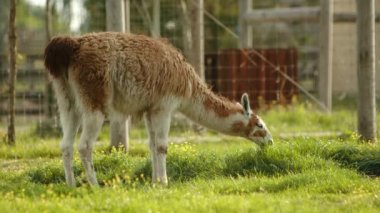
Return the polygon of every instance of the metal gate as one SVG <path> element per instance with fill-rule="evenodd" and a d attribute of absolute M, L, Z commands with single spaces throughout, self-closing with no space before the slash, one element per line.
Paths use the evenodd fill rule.
<path fill-rule="evenodd" d="M 206 63 L 205 70 L 206 79 L 207 83 L 211 85 L 214 91 L 230 99 L 239 101 L 242 94 L 245 92 L 249 94 L 252 107 L 256 108 L 276 104 L 286 105 L 292 102 L 292 99 L 298 95 L 298 89 L 276 70 L 276 67 L 297 82 L 297 59 L 298 57 L 296 49 L 292 48 L 287 49 L 243 49 L 226 49 L 216 53 L 206 54 L 205 63 Z"/>

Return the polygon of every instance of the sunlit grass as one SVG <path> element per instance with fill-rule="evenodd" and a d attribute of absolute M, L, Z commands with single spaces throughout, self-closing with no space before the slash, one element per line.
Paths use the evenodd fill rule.
<path fill-rule="evenodd" d="M 377 144 L 370 146 L 357 142 L 354 136 L 347 140 L 298 138 L 277 141 L 276 145 L 263 150 L 258 149 L 255 145 L 245 141 L 222 136 L 219 142 L 202 143 L 190 142 L 182 144 L 171 144 L 169 148 L 168 165 L 169 187 L 152 186 L 150 177 L 151 169 L 147 147 L 132 143 L 131 150 L 138 149 L 140 154 L 126 154 L 115 150 L 108 152 L 106 148 L 107 142 L 102 142 L 96 149 L 94 160 L 96 171 L 101 186 L 98 190 L 88 187 L 78 156 L 75 157 L 75 172 L 79 188 L 73 189 L 65 186 L 61 160 L 58 156 L 46 156 L 39 158 L 28 158 L 33 155 L 20 155 L 17 160 L 2 159 L 0 174 L 0 192 L 4 198 L 0 202 L 5 212 L 11 209 L 11 203 L 17 203 L 21 211 L 26 209 L 32 211 L 60 209 L 60 211 L 77 209 L 92 211 L 100 210 L 119 211 L 129 210 L 136 211 L 186 211 L 192 205 L 191 211 L 244 211 L 259 210 L 276 211 L 280 210 L 287 211 L 301 210 L 308 211 L 320 211 L 312 205 L 323 205 L 325 209 L 331 211 L 348 209 L 363 211 L 380 207 L 380 179 L 376 177 L 380 161 L 380 148 Z M 361 169 L 361 161 L 375 163 L 367 170 Z M 50 147 L 50 143 L 46 142 L 43 146 Z M 58 142 L 51 139 L 50 142 Z M 272 205 L 278 206 L 272 209 Z"/>
<path fill-rule="evenodd" d="M 278 108 L 260 113 L 275 135 L 275 145 L 261 151 L 255 144 L 244 139 L 206 132 L 198 135 L 189 131 L 184 132 L 174 128 L 171 134 L 167 162 L 169 183 L 168 187 L 151 184 L 151 166 L 145 128 L 135 127 L 131 133 L 131 144 L 128 154 L 115 150 L 109 150 L 109 130 L 107 125 L 103 129 L 95 146 L 94 163 L 100 187 L 95 189 L 88 185 L 77 151 L 74 158 L 74 169 L 78 187 L 70 188 L 65 185 L 59 147 L 60 137 L 46 137 L 42 138 L 33 133 L 28 132 L 18 135 L 17 145 L 13 148 L 0 143 L 0 206 L 2 212 L 67 212 L 87 211 L 134 212 L 299 212 L 333 212 L 340 211 L 363 212 L 380 212 L 380 144 L 361 143 L 355 133 L 355 119 L 352 110 L 345 108 L 328 116 L 313 110 L 307 106 L 297 106 L 291 109 Z M 278 138 L 282 132 L 338 131 L 346 134 L 338 137 L 298 137 Z"/>

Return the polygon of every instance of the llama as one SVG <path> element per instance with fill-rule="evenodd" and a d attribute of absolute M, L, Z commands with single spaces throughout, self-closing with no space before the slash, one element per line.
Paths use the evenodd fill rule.
<path fill-rule="evenodd" d="M 122 131 L 118 125 L 130 117 L 144 117 L 148 133 L 152 164 L 152 181 L 163 185 L 167 185 L 166 162 L 168 136 L 172 112 L 179 111 L 194 121 L 204 126 L 229 135 L 240 136 L 252 141 L 261 146 L 272 144 L 272 137 L 264 122 L 250 110 L 248 94 L 242 94 L 241 103 L 233 102 L 215 94 L 209 88 L 198 76 L 191 65 L 186 62 L 182 54 L 165 40 L 150 38 L 146 36 L 121 33 L 104 32 L 88 34 L 80 37 L 54 37 L 45 49 L 45 65 L 49 72 L 57 98 L 63 132 L 63 138 L 60 146 L 63 160 L 66 182 L 70 186 L 75 186 L 75 180 L 73 170 L 73 145 L 78 128 L 82 124 L 82 131 L 78 148 L 81 160 L 88 180 L 91 185 L 98 185 L 92 159 L 93 146 L 106 115 L 111 120 L 111 135 Z"/>

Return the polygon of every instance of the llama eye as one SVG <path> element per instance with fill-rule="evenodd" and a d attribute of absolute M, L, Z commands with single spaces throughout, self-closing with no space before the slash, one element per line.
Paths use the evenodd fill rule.
<path fill-rule="evenodd" d="M 263 128 L 263 125 L 261 123 L 257 123 L 256 126 L 259 128 Z"/>

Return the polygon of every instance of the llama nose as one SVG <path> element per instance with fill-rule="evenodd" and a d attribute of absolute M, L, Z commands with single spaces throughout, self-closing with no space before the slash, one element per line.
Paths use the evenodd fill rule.
<path fill-rule="evenodd" d="M 273 139 L 271 137 L 268 141 L 269 146 L 270 145 L 273 145 Z"/>
<path fill-rule="evenodd" d="M 273 145 L 273 139 L 271 135 L 269 133 L 266 138 L 266 143 L 269 145 Z"/>

